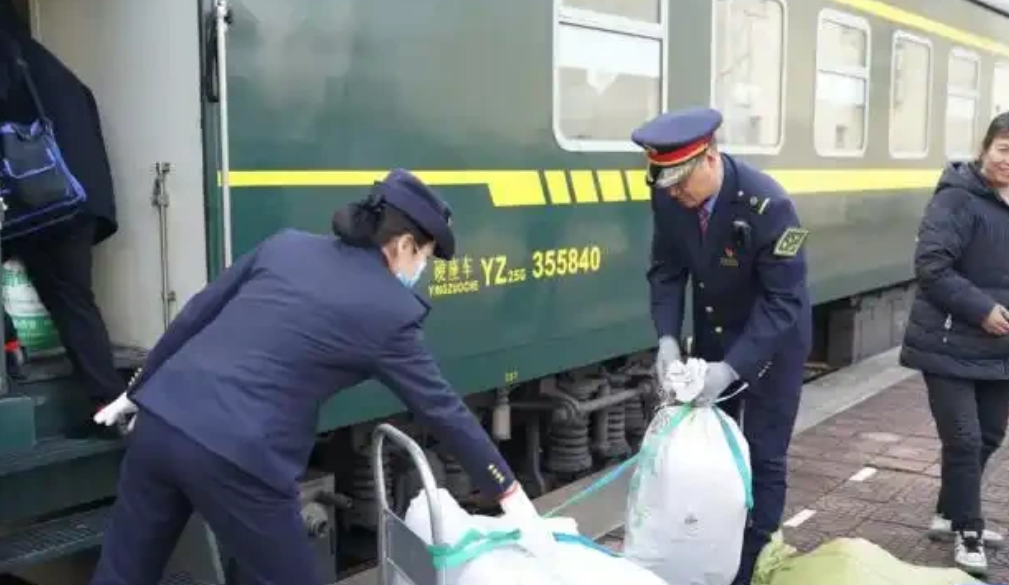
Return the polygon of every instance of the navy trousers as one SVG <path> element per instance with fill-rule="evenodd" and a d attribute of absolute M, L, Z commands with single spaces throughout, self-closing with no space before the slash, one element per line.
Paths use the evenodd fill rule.
<path fill-rule="evenodd" d="M 757 558 L 773 533 L 779 529 L 784 510 L 787 487 L 787 454 L 798 411 L 803 380 L 804 360 L 785 357 L 776 361 L 768 370 L 765 376 L 738 395 L 720 404 L 724 411 L 743 427 L 743 433 L 749 445 L 752 474 L 753 505 L 745 533 L 739 571 L 732 585 L 749 585 Z"/>
<path fill-rule="evenodd" d="M 241 574 L 249 585 L 321 585 L 307 534 L 302 524 L 296 492 L 282 493 L 195 442 L 155 415 L 141 411 L 121 468 L 117 497 L 92 585 L 157 585 L 179 538 L 194 509 L 208 522 L 224 550 L 236 560 Z"/>

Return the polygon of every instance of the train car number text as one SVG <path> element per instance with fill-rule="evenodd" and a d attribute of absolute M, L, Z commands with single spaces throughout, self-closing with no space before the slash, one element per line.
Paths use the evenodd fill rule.
<path fill-rule="evenodd" d="M 568 247 L 533 251 L 527 262 L 513 262 L 514 258 L 504 254 L 496 254 L 474 257 L 464 255 L 448 261 L 434 260 L 428 292 L 430 297 L 437 297 L 476 293 L 485 288 L 508 286 L 526 282 L 531 277 L 537 280 L 592 273 L 600 270 L 602 259 L 601 247 L 594 245 L 578 247 Z"/>
<path fill-rule="evenodd" d="M 593 272 L 597 272 L 601 266 L 601 250 L 599 246 L 584 246 L 579 248 L 575 247 L 535 251 L 532 256 L 533 265 L 532 270 L 532 276 L 537 279 L 549 278 Z"/>
<path fill-rule="evenodd" d="M 481 259 L 484 275 L 484 282 L 485 286 L 502 286 L 522 282 L 526 280 L 526 268 L 514 267 L 509 266 L 507 257 L 502 255 L 486 257 Z"/>

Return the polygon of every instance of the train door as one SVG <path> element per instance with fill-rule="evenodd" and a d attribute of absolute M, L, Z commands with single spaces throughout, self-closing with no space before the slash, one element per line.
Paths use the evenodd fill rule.
<path fill-rule="evenodd" d="M 201 0 L 201 10 L 203 25 L 201 30 L 204 125 L 204 144 L 205 184 L 207 199 L 208 266 L 211 278 L 230 264 L 233 258 L 231 229 L 230 119 L 228 84 L 228 39 L 229 27 L 233 20 L 231 3 L 226 0 Z"/>
<path fill-rule="evenodd" d="M 350 131 L 372 121 L 354 117 L 352 84 L 373 79 L 368 60 L 351 58 L 368 50 L 360 19 L 374 17 L 373 2 L 358 0 L 327 2 L 312 0 L 200 0 L 203 33 L 204 123 L 207 176 L 213 273 L 280 229 L 289 227 L 327 233 L 333 208 L 381 176 L 349 170 L 374 165 L 348 146 L 355 134 Z M 351 187 L 340 192 L 333 187 Z"/>
<path fill-rule="evenodd" d="M 90 90 L 95 102 L 112 180 L 117 232 L 94 248 L 94 291 L 115 345 L 151 348 L 182 305 L 206 283 L 204 228 L 205 189 L 201 131 L 199 15 L 197 5 L 173 0 L 146 0 L 140 3 L 124 0 L 10 0 L 15 8 L 28 16 L 32 37 Z"/>

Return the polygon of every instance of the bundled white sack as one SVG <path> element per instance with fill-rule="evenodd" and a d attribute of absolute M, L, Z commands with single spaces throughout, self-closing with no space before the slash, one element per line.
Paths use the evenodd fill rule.
<path fill-rule="evenodd" d="M 545 519 L 556 534 L 572 537 L 558 542 L 549 558 L 538 558 L 516 543 L 503 544 L 480 553 L 461 565 L 446 569 L 446 585 L 668 585 L 655 575 L 579 536 L 576 522 L 569 518 Z M 474 530 L 486 535 L 512 532 L 518 528 L 502 518 L 471 515 L 460 507 L 453 497 L 444 489 L 439 489 L 438 493 L 443 521 L 444 541 L 450 544 L 458 543 Z M 427 498 L 422 492 L 412 500 L 404 520 L 407 526 L 427 544 L 431 545 L 431 522 Z M 398 574 L 393 580 L 393 585 L 411 585 L 408 581 Z"/>
<path fill-rule="evenodd" d="M 738 570 L 748 510 L 752 505 L 750 465 L 748 445 L 738 425 L 715 405 L 696 407 L 676 402 L 688 402 L 698 395 L 703 386 L 706 363 L 692 358 L 687 364 L 677 363 L 671 366 L 662 386 L 665 390 L 664 403 L 647 429 L 628 499 L 624 549 L 625 558 L 654 572 L 670 585 L 730 585 Z"/>

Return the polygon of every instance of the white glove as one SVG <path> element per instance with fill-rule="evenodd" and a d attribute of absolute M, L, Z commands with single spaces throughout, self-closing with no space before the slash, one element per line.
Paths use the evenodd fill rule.
<path fill-rule="evenodd" d="M 111 426 L 123 423 L 126 418 L 137 413 L 138 407 L 128 397 L 126 392 L 123 392 L 117 399 L 100 410 L 94 415 L 93 420 L 96 424 L 107 426 Z M 135 420 L 135 416 L 129 420 L 127 427 L 127 431 L 132 431 Z"/>
<path fill-rule="evenodd" d="M 518 544 L 538 558 L 543 558 L 550 555 L 556 545 L 556 541 L 546 520 L 541 517 L 520 485 L 500 501 L 500 505 L 504 513 L 503 518 L 516 526 L 521 532 Z"/>
<path fill-rule="evenodd" d="M 660 384 L 666 379 L 669 366 L 681 360 L 681 352 L 677 342 L 672 336 L 665 336 L 659 339 L 659 345 L 656 360 L 655 359 L 657 378 Z"/>
<path fill-rule="evenodd" d="M 712 404 L 718 397 L 723 392 L 734 382 L 739 379 L 738 374 L 724 361 L 709 363 L 705 374 L 703 391 L 693 400 L 692 404 L 696 406 L 704 406 Z"/>
<path fill-rule="evenodd" d="M 703 391 L 708 363 L 698 358 L 691 358 L 686 362 L 674 361 L 668 369 L 665 377 L 660 387 L 665 404 L 670 404 L 676 401 L 684 403 L 692 403 L 699 394 Z"/>

